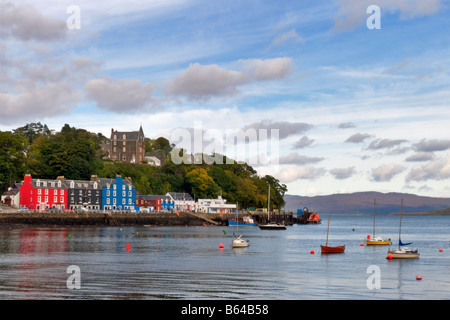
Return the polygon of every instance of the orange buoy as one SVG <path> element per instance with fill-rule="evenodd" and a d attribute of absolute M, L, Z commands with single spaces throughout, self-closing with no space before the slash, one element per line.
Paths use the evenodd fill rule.
<path fill-rule="evenodd" d="M 219 246 L 220 249 L 223 249 L 224 248 L 224 244 L 222 243 L 220 243 Z"/>
<path fill-rule="evenodd" d="M 312 251 L 311 249 L 310 254 L 314 254 L 315 253 L 313 249 Z"/>
<path fill-rule="evenodd" d="M 388 254 L 387 259 L 392 260 L 393 257 L 392 254 Z"/>
<path fill-rule="evenodd" d="M 422 280 L 422 276 L 418 275 L 420 276 L 416 276 L 416 280 Z"/>

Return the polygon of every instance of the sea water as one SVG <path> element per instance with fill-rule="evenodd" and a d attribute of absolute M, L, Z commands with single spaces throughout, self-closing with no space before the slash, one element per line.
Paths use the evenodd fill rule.
<path fill-rule="evenodd" d="M 289 225 L 286 230 L 261 230 L 257 227 L 224 227 L 208 226 L 156 227 L 146 226 L 128 227 L 114 226 L 104 227 L 86 226 L 22 227 L 0 226 L 0 299 L 178 299 L 201 300 L 219 299 L 232 300 L 300 300 L 324 299 L 339 300 L 450 299 L 450 216 L 402 216 L 402 242 L 413 242 L 412 246 L 420 251 L 420 259 L 399 261 L 386 259 L 388 246 L 360 246 L 373 231 L 373 215 L 331 215 L 328 242 L 329 246 L 346 245 L 345 254 L 321 255 L 320 248 L 326 241 L 328 216 L 321 215 L 322 225 Z M 399 232 L 399 216 L 377 215 L 375 228 L 377 235 L 392 238 L 392 248 L 397 247 Z M 248 248 L 231 248 L 235 232 L 251 242 Z M 71 286 L 71 277 L 79 281 L 79 289 Z M 224 249 L 218 248 L 222 242 Z M 422 280 L 415 280 L 420 275 Z"/>

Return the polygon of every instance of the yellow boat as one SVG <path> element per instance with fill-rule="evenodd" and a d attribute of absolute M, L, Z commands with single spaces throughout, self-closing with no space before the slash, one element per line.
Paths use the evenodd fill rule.
<path fill-rule="evenodd" d="M 380 237 L 375 237 L 377 238 L 368 239 L 365 241 L 366 245 L 390 245 L 391 243 L 391 239 L 388 238 L 384 239 Z"/>
<path fill-rule="evenodd" d="M 389 238 L 384 239 L 380 237 L 375 237 L 375 219 L 376 205 L 376 201 L 374 198 L 374 212 L 373 231 L 373 235 L 371 239 L 369 235 L 366 241 L 365 240 L 366 245 L 390 245 L 391 243 L 391 239 Z"/>

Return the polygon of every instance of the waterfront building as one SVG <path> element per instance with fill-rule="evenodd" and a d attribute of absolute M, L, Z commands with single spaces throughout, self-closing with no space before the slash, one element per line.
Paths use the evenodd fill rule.
<path fill-rule="evenodd" d="M 170 197 L 166 195 L 160 195 L 161 203 L 161 210 L 173 210 L 175 209 L 175 205 L 174 201 L 172 201 Z"/>
<path fill-rule="evenodd" d="M 81 208 L 84 208 L 88 210 L 102 210 L 102 190 L 99 178 L 95 175 L 92 175 L 90 181 L 80 180 L 67 180 L 66 184 L 68 187 L 68 208 L 72 210 L 77 210 Z"/>
<path fill-rule="evenodd" d="M 132 183 L 131 178 L 127 178 L 123 179 L 121 176 L 117 176 L 115 179 L 101 178 L 99 180 L 102 190 L 101 200 L 102 206 L 102 210 L 128 210 L 133 211 L 139 209 L 136 205 L 136 189 Z"/>
<path fill-rule="evenodd" d="M 109 156 L 111 160 L 116 161 L 132 163 L 143 163 L 145 154 L 145 138 L 142 127 L 141 125 L 139 131 L 124 132 L 122 131 L 114 131 L 114 129 L 111 129 L 110 145 L 110 149 Z"/>
<path fill-rule="evenodd" d="M 32 210 L 43 211 L 54 208 L 54 209 L 63 210 L 67 208 L 68 199 L 67 194 L 67 186 L 64 180 L 59 177 L 55 180 L 47 179 L 32 179 L 31 174 L 26 174 L 23 182 L 20 187 L 20 194 L 19 207 L 25 207 Z"/>
<path fill-rule="evenodd" d="M 150 211 L 160 211 L 161 209 L 161 199 L 159 195 L 138 195 L 137 198 L 136 202 L 136 206 L 139 206 L 139 212 L 141 208 L 149 208 Z"/>
<path fill-rule="evenodd" d="M 166 195 L 174 204 L 174 208 L 175 210 L 184 211 L 195 211 L 195 202 L 191 195 L 185 192 L 181 193 L 168 192 Z"/>
<path fill-rule="evenodd" d="M 19 183 L 14 183 L 11 187 L 7 188 L 9 189 L 3 193 L 1 197 L 1 202 L 6 205 L 15 208 L 19 208 L 20 202 L 20 188 L 21 184 Z"/>
<path fill-rule="evenodd" d="M 234 204 L 226 204 L 227 200 L 223 198 L 219 195 L 217 199 L 198 199 L 197 206 L 197 212 L 210 213 L 230 213 L 236 210 L 238 205 Z"/>

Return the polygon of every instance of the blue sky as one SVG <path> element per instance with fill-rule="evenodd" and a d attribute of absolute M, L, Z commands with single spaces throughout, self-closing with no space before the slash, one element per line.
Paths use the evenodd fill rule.
<path fill-rule="evenodd" d="M 175 130 L 203 132 L 202 147 L 224 141 L 225 133 L 240 130 L 278 130 L 279 137 L 272 153 L 250 148 L 238 156 L 271 160 L 253 162 L 259 174 L 271 174 L 287 185 L 289 194 L 312 195 L 362 191 L 405 192 L 431 196 L 450 197 L 450 140 L 448 127 L 450 123 L 450 35 L 450 2 L 445 0 L 313 1 L 208 1 L 186 0 L 144 1 L 80 1 L 1 1 L 0 48 L 0 130 L 10 130 L 31 122 L 42 122 L 58 132 L 65 123 L 109 136 L 111 129 L 137 130 L 141 124 L 147 137 L 165 136 L 173 141 Z M 365 22 L 372 14 L 366 12 L 368 5 L 378 5 L 381 11 L 381 29 L 368 29 Z M 79 8 L 80 29 L 68 30 L 66 22 L 74 11 L 66 12 L 69 5 Z M 266 146 L 269 142 L 258 135 L 257 146 Z"/>

